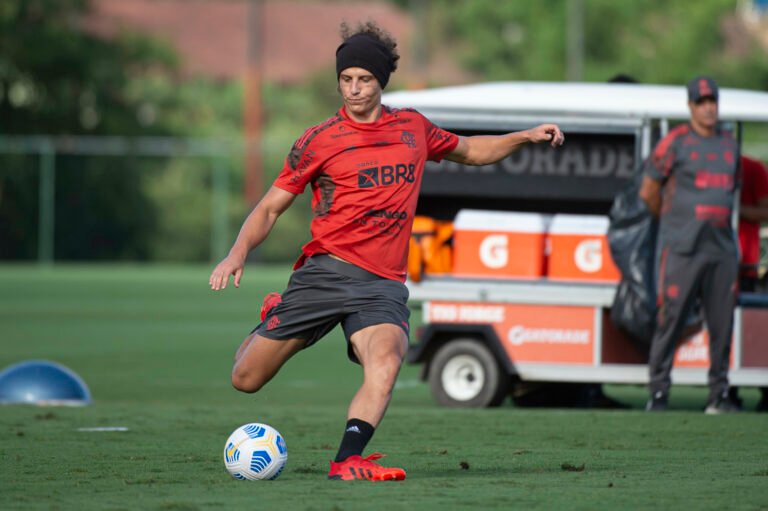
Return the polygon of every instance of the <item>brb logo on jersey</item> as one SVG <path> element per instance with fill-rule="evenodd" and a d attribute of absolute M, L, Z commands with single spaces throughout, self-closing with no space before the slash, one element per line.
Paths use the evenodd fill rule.
<path fill-rule="evenodd" d="M 405 182 L 410 184 L 414 182 L 415 178 L 415 164 L 405 164 L 399 163 L 394 165 L 384 165 L 377 167 L 362 168 L 358 172 L 358 188 L 372 188 L 382 186 L 388 186 Z"/>

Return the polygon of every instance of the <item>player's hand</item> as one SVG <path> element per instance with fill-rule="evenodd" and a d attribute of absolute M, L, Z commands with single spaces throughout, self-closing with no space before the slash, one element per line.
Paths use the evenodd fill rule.
<path fill-rule="evenodd" d="M 209 279 L 209 284 L 212 290 L 216 291 L 226 288 L 229 281 L 230 276 L 234 274 L 234 286 L 239 287 L 241 278 L 244 270 L 244 258 L 229 255 L 218 264 L 213 271 Z"/>
<path fill-rule="evenodd" d="M 549 142 L 552 147 L 558 147 L 564 143 L 564 135 L 558 126 L 554 124 L 544 124 L 529 130 L 530 141 L 533 143 Z"/>

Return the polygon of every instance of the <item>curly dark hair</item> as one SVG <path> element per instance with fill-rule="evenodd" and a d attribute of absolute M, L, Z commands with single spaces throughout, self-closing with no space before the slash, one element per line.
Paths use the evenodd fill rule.
<path fill-rule="evenodd" d="M 340 34 L 342 42 L 346 42 L 350 37 L 360 34 L 365 34 L 381 42 L 386 48 L 390 55 L 390 63 L 392 73 L 396 70 L 400 56 L 396 48 L 397 43 L 390 33 L 380 27 L 373 21 L 370 20 L 364 23 L 358 23 L 354 30 L 350 26 L 346 21 L 342 22 L 340 26 Z"/>

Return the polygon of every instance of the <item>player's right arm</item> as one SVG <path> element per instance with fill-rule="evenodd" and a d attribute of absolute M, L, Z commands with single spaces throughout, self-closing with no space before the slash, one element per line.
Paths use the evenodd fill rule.
<path fill-rule="evenodd" d="M 234 275 L 234 287 L 239 287 L 247 254 L 265 240 L 280 215 L 292 204 L 295 199 L 318 174 L 322 170 L 325 160 L 322 144 L 318 144 L 318 135 L 341 120 L 337 115 L 322 123 L 306 130 L 300 138 L 295 141 L 285 161 L 283 168 L 272 186 L 246 219 L 234 244 L 227 257 L 218 264 L 212 273 L 209 282 L 212 290 L 226 289 L 230 275 Z"/>
<path fill-rule="evenodd" d="M 445 159 L 469 165 L 487 165 L 504 159 L 527 143 L 534 143 L 549 142 L 552 147 L 558 147 L 564 143 L 564 135 L 558 126 L 554 124 L 544 124 L 528 130 L 498 135 L 479 135 L 459 137 L 459 142 L 453 150 L 445 155 Z"/>
<path fill-rule="evenodd" d="M 676 158 L 675 139 L 688 132 L 687 125 L 682 125 L 669 132 L 656 146 L 650 156 L 643 164 L 643 178 L 639 192 L 640 198 L 644 201 L 652 215 L 658 218 L 661 212 L 663 199 L 662 194 L 662 188 L 673 171 Z"/>
<path fill-rule="evenodd" d="M 659 217 L 661 209 L 661 182 L 646 175 L 643 178 L 639 192 L 640 198 L 644 201 L 652 215 L 655 217 Z"/>
<path fill-rule="evenodd" d="M 234 286 L 239 288 L 246 258 L 249 252 L 263 242 L 266 238 L 280 215 L 293 203 L 296 195 L 273 185 L 245 220 L 236 240 L 229 253 L 214 269 L 209 279 L 209 284 L 212 290 L 226 289 L 230 275 L 234 275 Z"/>

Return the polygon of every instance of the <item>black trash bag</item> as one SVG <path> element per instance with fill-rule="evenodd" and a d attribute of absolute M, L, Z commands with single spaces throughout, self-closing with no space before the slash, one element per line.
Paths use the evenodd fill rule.
<path fill-rule="evenodd" d="M 610 313 L 610 317 L 614 324 L 628 336 L 643 353 L 648 354 L 655 330 L 656 322 L 656 308 L 643 284 L 626 279 L 622 279 L 618 285 Z"/>
<path fill-rule="evenodd" d="M 657 261 L 656 246 L 658 230 L 658 220 L 654 218 L 638 194 L 643 173 L 639 170 L 630 185 L 616 196 L 609 214 L 610 222 L 607 236 L 612 257 L 622 276 L 615 295 L 610 316 L 615 325 L 630 337 L 634 343 L 646 353 L 649 349 L 655 329 L 657 308 L 656 301 L 656 265 Z"/>
<path fill-rule="evenodd" d="M 607 236 L 612 257 L 622 276 L 617 288 L 610 314 L 612 322 L 628 336 L 643 353 L 648 354 L 656 327 L 658 266 L 659 256 L 657 242 L 659 222 L 649 211 L 646 204 L 638 195 L 643 176 L 641 168 L 627 187 L 615 197 L 609 214 L 610 222 Z M 696 299 L 686 319 L 683 340 L 701 330 L 703 323 L 701 301 Z"/>

